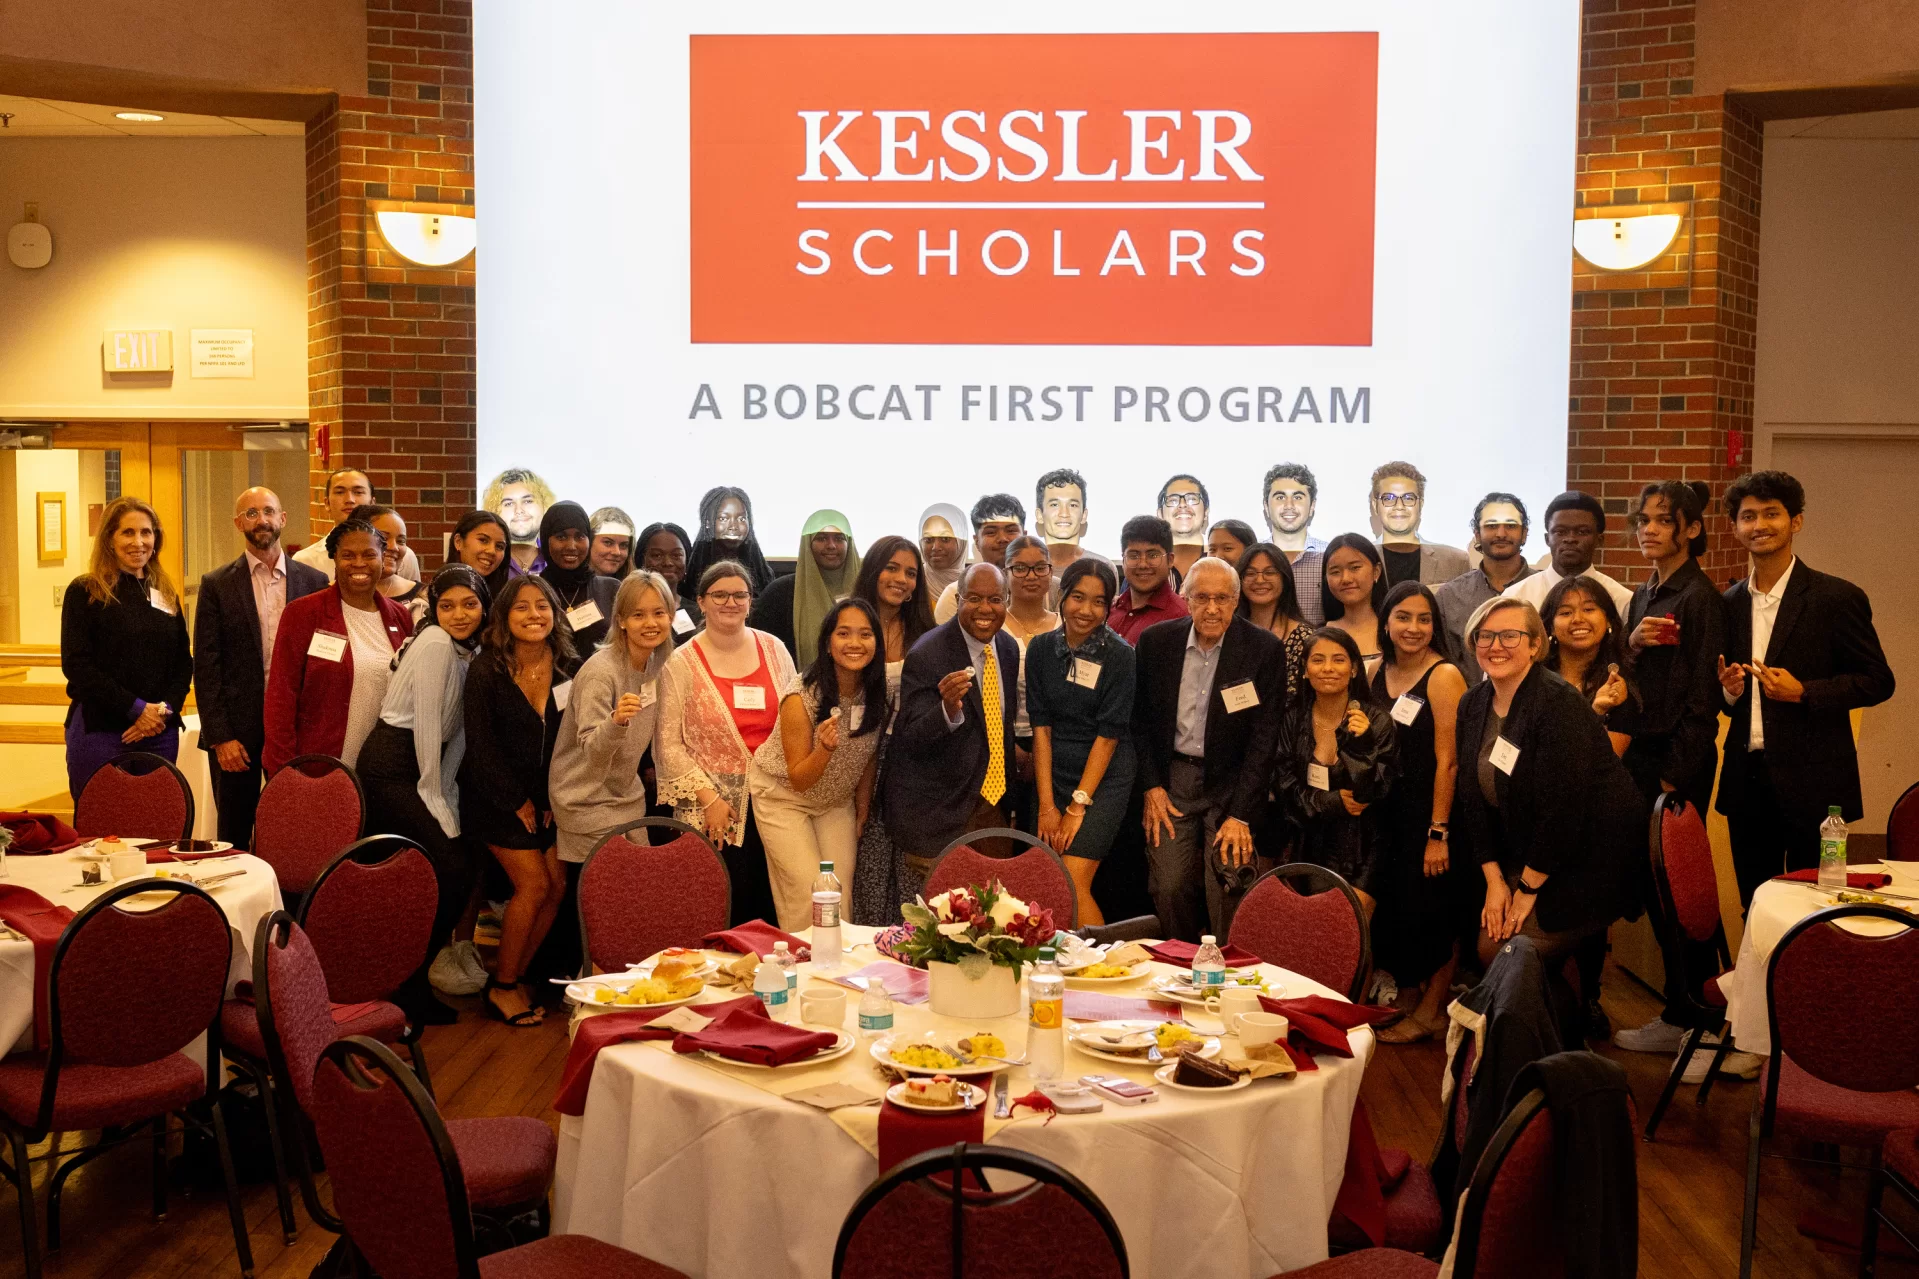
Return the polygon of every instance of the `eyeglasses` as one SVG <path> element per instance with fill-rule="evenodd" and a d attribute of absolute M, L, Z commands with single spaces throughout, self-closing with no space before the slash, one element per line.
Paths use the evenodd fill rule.
<path fill-rule="evenodd" d="M 715 604 L 736 605 L 748 603 L 751 599 L 751 593 L 747 591 L 735 591 L 731 592 L 713 591 L 707 594 L 705 598 Z"/>
<path fill-rule="evenodd" d="M 969 606 L 976 607 L 984 605 L 997 606 L 1004 605 L 1005 597 L 1001 595 L 984 596 L 975 594 L 969 594 L 962 597 L 963 603 Z"/>
<path fill-rule="evenodd" d="M 1243 581 L 1261 580 L 1277 580 L 1280 576 L 1279 569 L 1269 566 L 1262 568 L 1254 568 L 1246 570 L 1241 575 Z"/>
<path fill-rule="evenodd" d="M 1231 594 L 1194 593 L 1188 597 L 1190 605 L 1196 607 L 1230 607 L 1235 601 L 1235 596 Z"/>
<path fill-rule="evenodd" d="M 1204 503 L 1200 494 L 1185 494 L 1168 494 L 1163 504 L 1168 508 L 1200 509 Z"/>
<path fill-rule="evenodd" d="M 1474 637 L 1475 648 L 1490 649 L 1496 641 L 1501 648 L 1508 650 L 1516 650 L 1530 639 L 1529 632 L 1520 628 L 1496 631 L 1479 630 Z"/>
<path fill-rule="evenodd" d="M 1165 559 L 1165 552 L 1161 547 L 1127 549 L 1123 555 L 1123 562 L 1130 564 L 1137 564 L 1147 562 L 1156 562 Z"/>
<path fill-rule="evenodd" d="M 1384 507 L 1390 507 L 1403 506 L 1409 508 L 1416 507 L 1420 500 L 1418 493 L 1409 493 L 1399 494 L 1383 493 L 1376 495 L 1376 500 Z"/>
<path fill-rule="evenodd" d="M 1010 566 L 1009 571 L 1012 576 L 1027 578 L 1041 577 L 1051 574 L 1051 563 L 1041 563 L 1028 565 L 1016 565 Z"/>
<path fill-rule="evenodd" d="M 278 508 L 268 507 L 264 508 L 250 507 L 240 513 L 243 518 L 250 520 L 264 517 L 271 518 L 280 514 Z"/>

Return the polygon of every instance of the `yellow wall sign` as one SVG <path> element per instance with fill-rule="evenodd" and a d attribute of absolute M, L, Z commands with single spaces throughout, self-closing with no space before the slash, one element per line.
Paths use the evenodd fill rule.
<path fill-rule="evenodd" d="M 110 330 L 105 332 L 102 349 L 103 370 L 108 373 L 171 371 L 173 367 L 172 331 L 163 330 Z"/>

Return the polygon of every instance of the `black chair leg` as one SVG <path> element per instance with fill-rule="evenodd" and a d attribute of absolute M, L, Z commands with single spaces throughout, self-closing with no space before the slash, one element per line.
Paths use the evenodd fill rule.
<path fill-rule="evenodd" d="M 420 1041 L 421 1027 L 410 1027 L 414 1036 L 402 1040 L 408 1048 L 410 1061 L 414 1072 L 429 1095 L 433 1097 L 434 1091 L 427 1060 Z"/>
<path fill-rule="evenodd" d="M 1872 1279 L 1875 1273 L 1881 1208 L 1885 1177 L 1881 1166 L 1880 1151 L 1872 1151 L 1867 1206 L 1862 1236 L 1859 1279 Z"/>
<path fill-rule="evenodd" d="M 1643 1139 L 1647 1143 L 1654 1142 L 1657 1129 L 1683 1078 L 1688 1065 L 1696 1050 L 1703 1032 L 1697 1027 L 1687 1033 L 1667 1080 L 1648 1120 Z"/>
<path fill-rule="evenodd" d="M 1714 1053 L 1710 1068 L 1696 1095 L 1695 1102 L 1696 1106 L 1704 1106 L 1725 1059 L 1734 1048 L 1729 1026 L 1722 1024 L 1720 1042 Z"/>
<path fill-rule="evenodd" d="M 251 1063 L 235 1063 L 254 1081 L 262 1102 L 274 1165 L 277 1204 L 286 1243 L 291 1244 L 296 1240 L 298 1228 L 293 1209 L 284 1140 L 281 1134 L 275 1086 L 267 1072 L 259 1070 Z"/>
<path fill-rule="evenodd" d="M 1747 1160 L 1745 1198 L 1742 1220 L 1740 1279 L 1751 1279 L 1756 1237 L 1756 1224 L 1762 1139 L 1762 1119 L 1764 1104 L 1763 1095 L 1754 1102 L 1749 1122 L 1749 1144 Z"/>
<path fill-rule="evenodd" d="M 8 1125 L 8 1135 L 11 1155 L 10 1178 L 14 1185 L 19 1203 L 22 1245 L 26 1279 L 41 1279 L 42 1267 L 40 1244 L 26 1141 L 20 1132 Z"/>
<path fill-rule="evenodd" d="M 242 1208 L 238 1181 L 219 1098 L 215 1096 L 211 1100 L 211 1117 L 238 1258 L 243 1279 L 254 1279 L 254 1263 L 246 1222 Z"/>
<path fill-rule="evenodd" d="M 164 1114 L 152 1120 L 152 1187 L 154 1216 L 156 1221 L 165 1221 L 167 1213 L 166 1162 L 167 1120 Z"/>

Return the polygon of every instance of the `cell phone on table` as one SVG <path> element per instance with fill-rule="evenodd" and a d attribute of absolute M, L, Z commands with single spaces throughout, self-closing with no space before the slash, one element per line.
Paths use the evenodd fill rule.
<path fill-rule="evenodd" d="M 1087 1075 L 1080 1078 L 1080 1082 L 1090 1087 L 1103 1096 L 1124 1105 L 1139 1105 L 1157 1101 L 1159 1093 L 1153 1088 L 1120 1076 Z"/>

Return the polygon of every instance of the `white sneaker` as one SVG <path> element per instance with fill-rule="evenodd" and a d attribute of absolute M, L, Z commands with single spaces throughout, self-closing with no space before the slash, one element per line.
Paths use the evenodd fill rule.
<path fill-rule="evenodd" d="M 437 954 L 429 969 L 429 983 L 438 990 L 449 995 L 461 996 L 474 994 L 484 988 L 487 979 L 483 976 L 474 977 L 457 946 L 449 945 Z M 477 953 L 473 957 L 477 961 Z"/>
<path fill-rule="evenodd" d="M 491 976 L 484 963 L 474 942 L 468 940 L 455 942 L 452 948 L 456 951 L 461 966 L 464 972 L 483 987 Z"/>
<path fill-rule="evenodd" d="M 1371 980 L 1368 1001 L 1378 1006 L 1390 1006 L 1398 999 L 1399 991 L 1396 980 L 1389 971 L 1375 969 Z"/>
<path fill-rule="evenodd" d="M 1612 1043 L 1616 1048 L 1633 1051 L 1672 1055 L 1680 1049 L 1688 1032 L 1683 1028 L 1656 1019 L 1641 1026 L 1619 1030 L 1614 1033 Z"/>
<path fill-rule="evenodd" d="M 1758 1055 L 1735 1049 L 1728 1053 L 1719 1070 L 1721 1076 L 1750 1080 L 1757 1077 L 1766 1059 Z M 1683 1074 L 1683 1082 L 1696 1085 L 1704 1082 L 1718 1046 L 1716 1042 L 1702 1040 Z"/>

